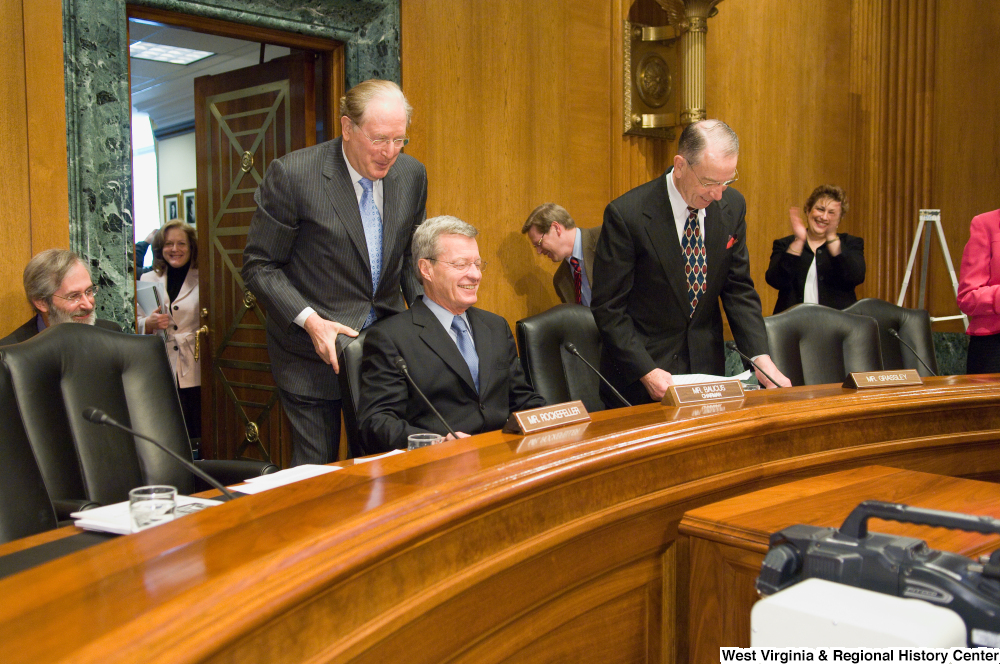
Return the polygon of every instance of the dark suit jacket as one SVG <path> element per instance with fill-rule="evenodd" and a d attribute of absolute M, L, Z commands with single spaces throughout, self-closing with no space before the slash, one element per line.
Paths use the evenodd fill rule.
<path fill-rule="evenodd" d="M 37 335 L 39 332 L 37 328 L 37 316 L 34 316 L 24 324 L 5 337 L 0 340 L 0 346 L 12 345 L 29 339 Z M 117 332 L 122 332 L 121 326 L 114 322 L 102 319 L 96 319 L 95 326 L 110 330 Z"/>
<path fill-rule="evenodd" d="M 571 268 L 567 261 L 562 260 L 553 278 L 553 284 L 558 296 L 563 303 L 576 303 L 575 292 L 575 284 Z M 597 243 L 601 230 L 601 226 L 593 228 L 578 228 L 581 233 L 581 237 L 585 272 L 592 289 L 594 281 L 593 266 Z"/>
<path fill-rule="evenodd" d="M 774 241 L 769 266 L 765 276 L 766 283 L 780 291 L 773 313 L 776 314 L 804 301 L 804 290 L 807 273 L 815 255 L 818 285 L 819 304 L 842 310 L 858 300 L 854 289 L 864 282 L 866 271 L 864 255 L 864 242 L 862 238 L 839 232 L 841 243 L 841 253 L 835 257 L 831 256 L 825 245 L 818 248 L 815 254 L 806 242 L 800 257 L 787 253 L 788 248 L 795 238 L 791 235 Z"/>
<path fill-rule="evenodd" d="M 668 173 L 630 191 L 607 205 L 595 259 L 595 280 L 591 307 L 603 339 L 602 367 L 611 381 L 632 403 L 651 401 L 639 379 L 656 367 L 672 373 L 704 373 L 725 375 L 721 300 L 739 349 L 751 357 L 769 352 L 759 299 L 750 276 L 746 239 L 745 200 L 737 190 L 728 187 L 719 202 L 713 202 L 706 210 L 704 242 L 707 254 L 707 288 L 691 318 L 682 254 L 665 179 Z"/>
<path fill-rule="evenodd" d="M 266 305 L 268 349 L 277 386 L 293 394 L 324 399 L 340 399 L 336 373 L 317 356 L 308 333 L 293 320 L 308 305 L 322 317 L 359 330 L 373 304 L 379 319 L 400 311 L 422 291 L 411 265 L 410 242 L 414 230 L 425 218 L 427 180 L 424 165 L 402 153 L 383 181 L 383 242 L 381 280 L 374 298 L 367 246 L 357 199 L 338 139 L 293 152 L 270 163 L 255 196 L 258 207 L 252 219 L 244 254 L 242 276 L 248 288 Z M 338 338 L 338 351 L 351 339 L 343 337 Z"/>
<path fill-rule="evenodd" d="M 446 429 L 393 364 L 401 356 L 407 363 L 410 374 L 420 389 L 456 432 L 475 434 L 503 428 L 511 412 L 543 406 L 546 402 L 527 385 L 509 326 L 503 317 L 472 307 L 467 312 L 479 360 L 480 393 L 476 392 L 469 368 L 451 337 L 421 298 L 407 310 L 370 326 L 365 339 L 361 371 L 359 418 L 362 441 L 366 454 L 406 448 L 408 435 L 432 431 L 447 436 Z"/>

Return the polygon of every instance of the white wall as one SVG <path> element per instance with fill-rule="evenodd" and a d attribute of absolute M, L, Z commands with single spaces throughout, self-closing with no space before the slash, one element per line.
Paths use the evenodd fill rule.
<path fill-rule="evenodd" d="M 168 220 L 163 218 L 163 210 L 162 197 L 166 195 L 179 194 L 184 190 L 195 189 L 197 184 L 196 165 L 196 153 L 195 132 L 190 133 L 160 141 L 157 145 L 159 172 L 159 180 L 161 225 Z"/>

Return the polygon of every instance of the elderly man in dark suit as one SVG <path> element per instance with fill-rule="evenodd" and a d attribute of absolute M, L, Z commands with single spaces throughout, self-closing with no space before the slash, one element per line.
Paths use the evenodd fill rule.
<path fill-rule="evenodd" d="M 444 216 L 428 220 L 414 233 L 412 259 L 423 284 L 424 295 L 406 311 L 373 325 L 366 335 L 361 370 L 359 418 L 363 446 L 368 454 L 395 448 L 405 449 L 410 434 L 432 432 L 452 438 L 442 423 L 406 379 L 396 364 L 400 357 L 407 363 L 414 381 L 459 437 L 501 429 L 512 412 L 546 405 L 544 400 L 527 384 L 509 326 L 502 317 L 474 307 L 485 266 L 479 254 L 476 228 L 454 217 Z"/>
<path fill-rule="evenodd" d="M 0 341 L 0 346 L 11 345 L 32 338 L 47 327 L 62 323 L 72 322 L 93 325 L 119 332 L 122 328 L 114 322 L 96 318 L 95 297 L 97 289 L 86 266 L 73 251 L 61 249 L 50 249 L 41 252 L 30 260 L 24 271 L 24 285 L 26 297 L 37 314 Z"/>
<path fill-rule="evenodd" d="M 553 277 L 553 285 L 561 302 L 590 306 L 592 297 L 593 265 L 597 242 L 602 228 L 578 228 L 566 209 L 554 203 L 545 203 L 535 208 L 523 225 L 521 231 L 528 239 L 538 254 L 547 256 L 551 261 L 561 263 Z"/>
<path fill-rule="evenodd" d="M 342 137 L 288 154 L 270 164 L 254 198 L 258 205 L 249 230 L 242 271 L 246 285 L 267 307 L 268 351 L 281 402 L 291 422 L 293 445 L 292 465 L 335 461 L 339 438 L 341 398 L 337 378 L 337 350 L 374 321 L 400 311 L 422 291 L 409 265 L 408 247 L 415 228 L 424 220 L 427 189 L 426 169 L 418 161 L 400 152 L 406 142 L 412 109 L 396 84 L 372 79 L 353 87 L 341 101 Z"/>
<path fill-rule="evenodd" d="M 723 375 L 725 370 L 721 300 L 738 347 L 782 386 L 791 385 L 770 360 L 760 301 L 749 272 L 744 197 L 728 186 L 736 181 L 739 144 L 735 132 L 720 120 L 706 120 L 687 126 L 682 133 L 672 168 L 655 180 L 632 190 L 608 204 L 596 255 L 592 309 L 603 339 L 602 368 L 631 403 L 659 401 L 673 382 L 672 374 L 700 373 Z M 618 406 L 608 394 L 604 400 L 609 407 Z M 757 372 L 762 385 L 772 386 L 769 380 Z"/>

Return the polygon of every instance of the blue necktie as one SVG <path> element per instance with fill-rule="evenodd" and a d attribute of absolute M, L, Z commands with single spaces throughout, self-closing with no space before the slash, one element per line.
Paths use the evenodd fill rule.
<path fill-rule="evenodd" d="M 475 347 L 465 322 L 461 316 L 454 316 L 451 328 L 456 332 L 458 349 L 466 362 L 470 370 L 478 394 L 479 391 L 479 372 L 478 368 L 479 360 Z"/>
<path fill-rule="evenodd" d="M 372 295 L 376 293 L 380 277 L 382 258 L 382 223 L 380 214 L 374 200 L 373 191 L 373 182 L 366 178 L 360 178 L 359 183 L 363 189 L 363 193 L 359 205 L 369 255 L 372 277 Z M 375 310 L 373 305 L 362 327 L 365 328 L 374 323 L 376 319 Z"/>

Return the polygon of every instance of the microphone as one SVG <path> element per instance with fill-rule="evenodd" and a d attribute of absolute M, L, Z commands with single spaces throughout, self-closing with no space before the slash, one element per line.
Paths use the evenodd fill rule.
<path fill-rule="evenodd" d="M 938 375 L 929 367 L 915 350 L 915 349 L 902 339 L 897 330 L 889 328 L 887 333 L 895 338 L 913 353 L 913 354 L 923 366 L 933 377 Z"/>
<path fill-rule="evenodd" d="M 563 346 L 567 351 L 581 360 L 589 367 L 612 392 L 616 398 L 620 401 L 627 407 L 631 407 L 633 405 L 625 399 L 604 376 L 583 357 L 572 342 L 566 342 Z"/>
<path fill-rule="evenodd" d="M 735 343 L 729 346 L 736 352 L 744 359 L 747 361 L 776 387 L 779 387 L 777 382 L 767 374 L 749 357 L 739 350 Z"/>
<path fill-rule="evenodd" d="M 184 457 L 153 439 L 121 424 L 99 409 L 88 406 L 82 413 L 84 418 L 96 424 L 107 425 L 124 431 L 132 435 L 148 441 L 177 460 L 188 470 L 222 493 L 227 501 L 237 497 L 220 483 L 196 466 L 191 460 Z"/>
<path fill-rule="evenodd" d="M 397 357 L 394 363 L 397 369 L 401 371 L 408 381 L 431 411 L 442 423 L 447 431 L 457 440 L 458 436 L 446 421 L 420 389 L 410 375 L 405 360 L 401 357 Z"/>

